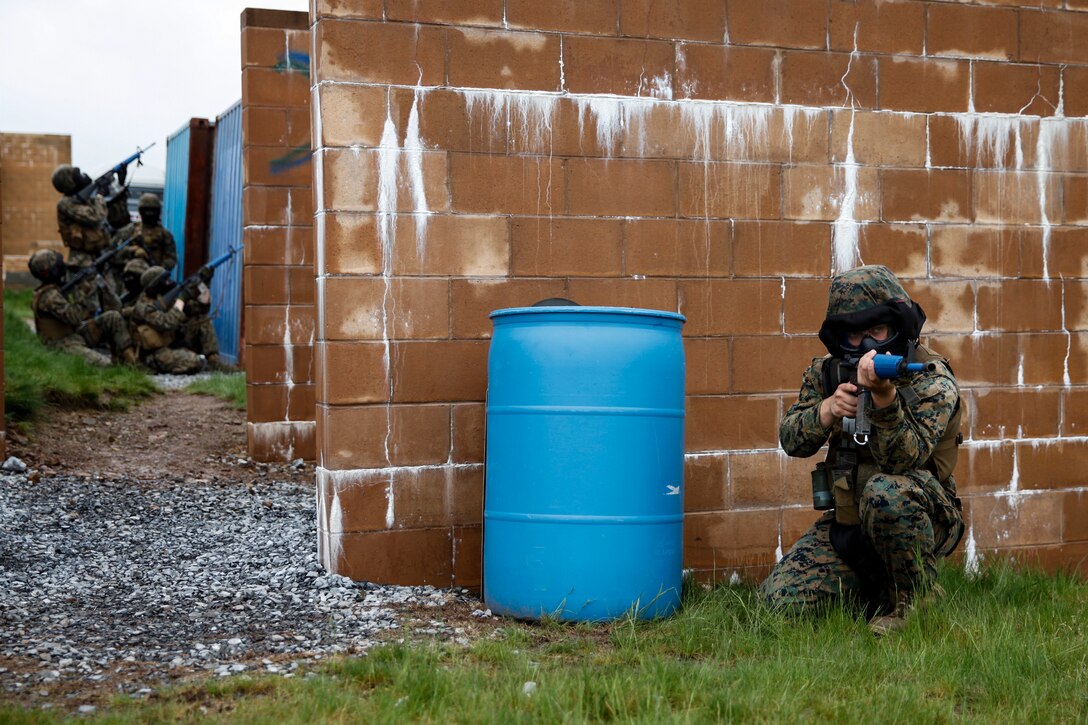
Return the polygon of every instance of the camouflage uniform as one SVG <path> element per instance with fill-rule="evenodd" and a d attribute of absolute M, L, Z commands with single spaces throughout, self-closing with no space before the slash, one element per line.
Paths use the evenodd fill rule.
<path fill-rule="evenodd" d="M 213 325 L 208 316 L 209 310 L 208 305 L 203 304 L 196 300 L 187 300 L 184 309 L 186 319 L 180 331 L 180 338 L 184 346 L 204 355 L 212 362 L 217 362 L 219 351 L 218 339 Z"/>
<path fill-rule="evenodd" d="M 154 193 L 144 193 L 138 201 L 138 207 L 141 218 L 139 222 L 127 225 L 115 237 L 115 242 L 133 237 L 132 251 L 126 249 L 127 255 L 119 261 L 121 266 L 140 250 L 146 255 L 149 265 L 161 267 L 169 272 L 175 268 L 178 261 L 176 243 L 171 233 L 161 223 L 162 202 Z"/>
<path fill-rule="evenodd" d="M 920 357 L 936 360 L 936 371 L 911 373 L 895 381 L 897 387 L 894 402 L 883 408 L 866 407 L 872 425 L 868 446 L 859 447 L 857 476 L 853 494 L 861 527 L 836 525 L 836 511 L 825 512 L 785 555 L 760 588 L 772 605 L 794 609 L 838 598 L 854 599 L 871 615 L 892 610 L 934 581 L 936 560 L 951 551 L 962 532 L 962 517 L 956 497 L 956 485 L 949 466 L 936 467 L 933 455 L 938 442 L 946 438 L 950 423 L 958 427 L 958 387 L 948 363 L 921 347 Z M 811 457 L 829 442 L 828 469 L 832 467 L 844 432 L 841 418 L 826 430 L 820 420 L 820 403 L 835 391 L 825 391 L 823 369 L 830 356 L 814 360 L 804 374 L 798 400 L 788 410 L 780 425 L 780 443 L 788 456 Z M 862 267 L 832 279 L 827 317 L 869 310 L 891 300 L 913 304 L 893 275 L 883 267 Z M 850 547 L 832 545 L 832 535 L 845 537 Z M 839 551 L 849 550 L 849 564 Z"/>
<path fill-rule="evenodd" d="M 69 250 L 69 260 L 74 263 L 84 263 L 93 261 L 100 253 L 111 246 L 110 236 L 105 227 L 107 215 L 106 202 L 98 195 L 88 202 L 82 202 L 75 195 L 64 197 L 58 201 L 57 208 L 58 225 L 62 241 Z"/>
<path fill-rule="evenodd" d="M 171 232 L 161 225 L 149 226 L 137 222 L 136 227 L 137 238 L 134 242 L 146 251 L 149 263 L 154 266 L 160 266 L 170 272 L 177 264 L 176 244 Z"/>
<path fill-rule="evenodd" d="M 205 358 L 193 351 L 184 347 L 180 335 L 185 319 L 185 312 L 172 306 L 164 311 L 161 305 L 161 296 L 152 291 L 155 287 L 150 281 L 165 271 L 159 267 L 150 267 L 141 280 L 144 288 L 133 308 L 131 320 L 141 345 L 141 357 L 145 364 L 159 372 L 179 374 L 198 372 L 205 367 Z"/>
<path fill-rule="evenodd" d="M 135 362 L 135 355 L 127 325 L 120 313 L 120 301 L 107 286 L 98 284 L 92 276 L 80 284 L 66 296 L 60 293 L 58 284 L 52 280 L 45 281 L 35 292 L 32 303 L 36 332 L 45 347 L 77 355 L 94 365 L 107 366 L 115 359 L 123 359 L 127 362 Z M 114 358 L 95 349 L 101 346 L 110 347 Z M 36 254 L 56 254 L 47 249 Z"/>
<path fill-rule="evenodd" d="M 86 202 L 81 201 L 77 195 L 81 179 L 78 167 L 63 165 L 53 172 L 53 186 L 64 195 L 57 203 L 57 214 L 59 231 L 63 244 L 70 249 L 69 262 L 75 264 L 86 264 L 112 245 L 109 227 L 110 220 L 116 222 L 127 218 L 127 192 L 117 195 L 108 203 L 100 196 L 96 195 Z"/>

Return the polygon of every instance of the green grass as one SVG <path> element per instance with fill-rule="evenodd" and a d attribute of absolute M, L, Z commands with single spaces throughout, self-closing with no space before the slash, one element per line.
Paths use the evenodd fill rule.
<path fill-rule="evenodd" d="M 30 315 L 29 292 L 4 292 L 4 348 L 5 414 L 9 423 L 21 423 L 33 420 L 47 404 L 69 408 L 78 407 L 126 409 L 134 400 L 152 394 L 156 390 L 147 375 L 138 369 L 120 366 L 98 368 L 89 364 L 79 357 L 47 349 L 42 345 L 25 321 Z"/>
<path fill-rule="evenodd" d="M 209 395 L 221 398 L 229 402 L 236 408 L 244 411 L 246 407 L 246 377 L 244 372 L 230 373 L 215 372 L 210 378 L 195 381 L 184 389 L 188 392 Z"/>
<path fill-rule="evenodd" d="M 767 611 L 749 587 L 689 588 L 679 615 L 654 623 L 626 621 L 604 626 L 506 623 L 497 637 L 475 641 L 471 646 L 393 644 L 372 650 L 367 657 L 344 659 L 324 665 L 310 680 L 262 676 L 209 682 L 167 691 L 144 703 L 121 698 L 91 721 L 124 723 L 216 719 L 243 722 L 307 723 L 312 722 L 576 722 L 610 720 L 645 722 L 949 722 L 1084 722 L 1088 715 L 1087 585 L 1067 577 L 1018 572 L 1000 565 L 972 581 L 948 567 L 940 574 L 948 596 L 915 615 L 905 631 L 878 641 L 857 618 L 840 608 L 802 619 Z M 0 718 L 39 717 L 21 710 L 0 708 Z M 522 693 L 525 682 L 537 683 L 532 697 Z"/>

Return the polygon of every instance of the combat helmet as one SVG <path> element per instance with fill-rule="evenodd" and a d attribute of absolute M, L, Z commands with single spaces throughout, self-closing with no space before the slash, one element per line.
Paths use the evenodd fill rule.
<path fill-rule="evenodd" d="M 65 164 L 57 167 L 54 171 L 51 178 L 52 184 L 57 191 L 66 195 L 74 194 L 78 189 L 80 174 L 80 168 Z"/>
<path fill-rule="evenodd" d="M 62 276 L 64 267 L 64 260 L 62 255 L 54 250 L 48 249 L 43 249 L 34 253 L 28 261 L 28 268 L 32 275 L 39 280 L 46 281 L 53 279 L 58 279 Z"/>
<path fill-rule="evenodd" d="M 147 289 L 156 282 L 166 275 L 166 270 L 160 266 L 151 266 L 144 271 L 140 278 L 140 283 L 142 288 Z"/>
<path fill-rule="evenodd" d="M 911 300 L 899 281 L 889 269 L 880 265 L 870 265 L 856 268 L 834 277 L 830 285 L 827 313 L 818 335 L 831 355 L 839 357 L 875 349 L 879 353 L 890 352 L 901 355 L 909 355 L 917 344 L 921 329 L 926 319 L 925 313 L 918 303 Z M 891 325 L 892 333 L 887 339 L 875 343 L 867 337 L 864 349 L 848 344 L 847 332 L 862 330 L 881 324 Z"/>
<path fill-rule="evenodd" d="M 138 209 L 162 209 L 162 200 L 154 193 L 147 192 L 140 195 L 138 202 Z"/>
<path fill-rule="evenodd" d="M 124 277 L 138 277 L 142 280 L 142 275 L 149 270 L 148 262 L 143 257 L 137 257 L 128 261 L 123 268 L 122 273 Z"/>

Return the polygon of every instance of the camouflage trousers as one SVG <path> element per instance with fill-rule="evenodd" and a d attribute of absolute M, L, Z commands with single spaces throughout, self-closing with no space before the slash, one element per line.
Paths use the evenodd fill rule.
<path fill-rule="evenodd" d="M 158 373 L 185 374 L 200 372 L 205 368 L 205 358 L 193 351 L 185 348 L 162 348 L 144 354 L 143 363 Z"/>
<path fill-rule="evenodd" d="M 790 609 L 800 609 L 823 602 L 843 599 L 863 605 L 870 615 L 892 609 L 899 595 L 911 596 L 935 581 L 937 559 L 951 552 L 962 531 L 962 516 L 952 497 L 930 472 L 916 469 L 904 475 L 876 474 L 865 483 L 859 501 L 860 527 L 849 529 L 834 524 L 834 511 L 828 511 L 803 535 L 777 564 L 761 586 L 761 592 L 772 606 Z M 838 541 L 849 540 L 849 564 L 831 543 L 834 535 Z"/>
<path fill-rule="evenodd" d="M 96 318 L 87 320 L 81 324 L 76 333 L 62 338 L 46 341 L 47 347 L 79 356 L 91 364 L 102 367 L 106 367 L 119 358 L 124 350 L 133 346 L 127 324 L 119 312 L 110 310 L 102 313 Z M 108 347 L 112 353 L 112 357 L 95 348 Z"/>
<path fill-rule="evenodd" d="M 207 357 L 218 355 L 219 351 L 218 339 L 212 322 L 205 315 L 185 321 L 179 331 L 179 339 L 185 347 Z"/>

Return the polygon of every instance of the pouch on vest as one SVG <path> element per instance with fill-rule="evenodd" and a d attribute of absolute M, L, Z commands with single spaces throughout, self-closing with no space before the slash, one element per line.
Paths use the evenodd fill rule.
<path fill-rule="evenodd" d="M 174 333 L 161 333 L 150 326 L 145 324 L 141 324 L 136 327 L 137 337 L 139 341 L 141 349 L 148 352 L 167 347 L 173 342 L 174 337 Z"/>
<path fill-rule="evenodd" d="M 51 341 L 66 337 L 75 333 L 75 329 L 60 320 L 43 314 L 39 310 L 39 300 L 48 289 L 44 286 L 35 292 L 32 305 L 34 311 L 35 329 L 40 339 L 44 341 Z"/>

